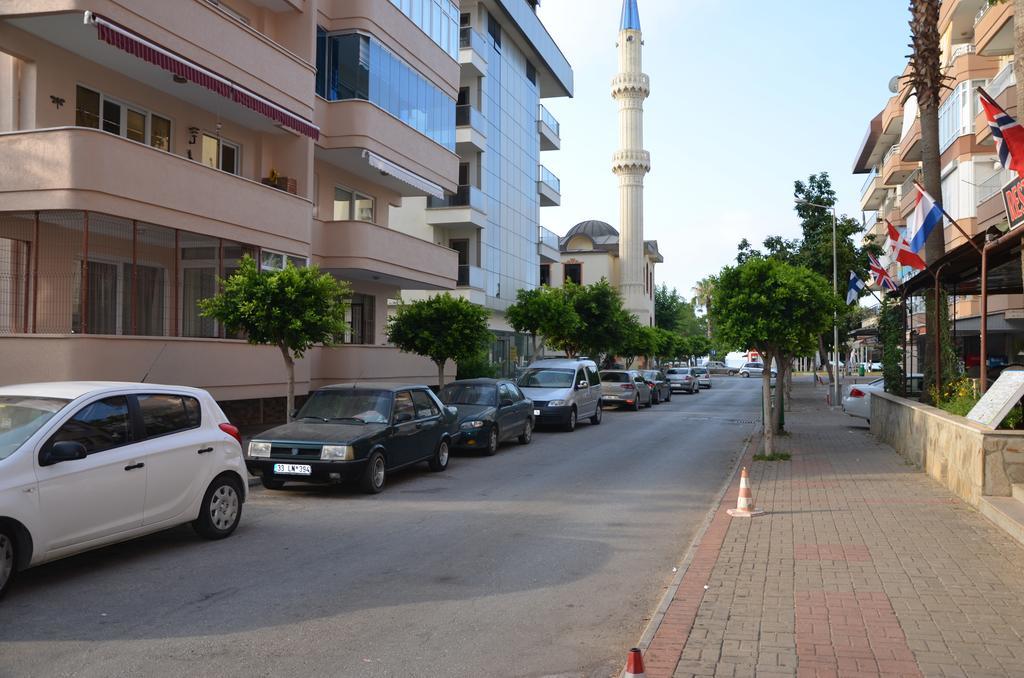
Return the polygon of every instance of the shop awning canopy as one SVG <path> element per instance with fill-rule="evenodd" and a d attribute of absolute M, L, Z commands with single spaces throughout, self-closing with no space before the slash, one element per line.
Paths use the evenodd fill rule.
<path fill-rule="evenodd" d="M 315 140 L 319 138 L 319 127 L 302 117 L 212 71 L 166 49 L 127 29 L 91 12 L 85 12 L 85 22 L 97 26 L 97 37 L 108 44 L 171 73 L 208 89 L 285 127 Z"/>

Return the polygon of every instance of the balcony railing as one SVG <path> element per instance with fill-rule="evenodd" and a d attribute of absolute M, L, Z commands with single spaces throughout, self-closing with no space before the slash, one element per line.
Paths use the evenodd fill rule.
<path fill-rule="evenodd" d="M 558 121 L 542 103 L 539 107 L 540 120 L 553 130 L 556 136 L 560 136 L 560 124 Z"/>
<path fill-rule="evenodd" d="M 987 86 L 986 91 L 991 97 L 996 98 L 1009 87 L 1016 85 L 1015 71 L 1013 61 L 1003 67 L 992 79 Z"/>
<path fill-rule="evenodd" d="M 477 289 L 484 289 L 484 270 L 476 266 L 466 265 L 458 265 L 457 287 L 467 287 Z"/>
<path fill-rule="evenodd" d="M 459 44 L 461 49 L 465 49 L 470 48 L 482 54 L 485 54 L 485 42 L 483 37 L 471 27 L 465 26 L 460 29 L 460 37 Z"/>
<path fill-rule="evenodd" d="M 434 209 L 467 207 L 482 211 L 484 211 L 484 195 L 481 190 L 473 186 L 465 185 L 460 185 L 457 189 L 455 193 L 440 199 L 432 196 L 428 197 L 428 208 Z"/>
<path fill-rule="evenodd" d="M 862 200 L 873 187 L 873 183 L 878 177 L 878 167 L 873 167 L 871 171 L 868 175 L 861 189 L 861 198 Z"/>
<path fill-rule="evenodd" d="M 967 43 L 963 44 L 954 45 L 952 49 L 947 63 L 952 64 L 955 60 L 961 56 L 976 53 L 976 48 L 974 44 Z"/>
<path fill-rule="evenodd" d="M 473 106 L 468 104 L 456 106 L 456 127 L 470 127 L 480 130 L 484 130 L 484 120 L 481 112 Z"/>
<path fill-rule="evenodd" d="M 561 193 L 560 184 L 560 179 L 544 166 L 539 165 L 540 181 L 546 184 L 558 193 Z"/>
<path fill-rule="evenodd" d="M 986 0 L 982 5 L 978 12 L 975 16 L 974 22 L 974 26 L 977 26 L 981 21 L 984 16 L 990 9 L 990 5 Z"/>
<path fill-rule="evenodd" d="M 548 229 L 541 226 L 539 229 L 539 243 L 544 246 L 549 247 L 555 250 L 559 250 L 559 245 L 560 239 L 558 235 Z"/>
<path fill-rule="evenodd" d="M 886 153 L 883 158 L 883 165 L 887 164 L 894 155 L 898 155 L 900 151 L 900 145 L 897 143 L 890 147 L 890 148 Z"/>
<path fill-rule="evenodd" d="M 901 187 L 901 196 L 905 197 L 915 193 L 916 191 L 914 183 L 920 180 L 922 173 L 921 169 L 919 168 L 913 171 L 904 182 Z"/>
<path fill-rule="evenodd" d="M 1004 168 L 988 179 L 984 181 L 976 187 L 976 204 L 979 205 L 1000 192 L 1001 188 L 1010 181 L 1013 176 L 1013 171 Z"/>

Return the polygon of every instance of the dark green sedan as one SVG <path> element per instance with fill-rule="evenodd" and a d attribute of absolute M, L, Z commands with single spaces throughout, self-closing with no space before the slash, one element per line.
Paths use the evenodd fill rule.
<path fill-rule="evenodd" d="M 452 381 L 441 390 L 440 397 L 445 404 L 457 408 L 458 414 L 459 432 L 454 442 L 457 448 L 480 451 L 489 456 L 496 454 L 499 446 L 504 440 L 517 439 L 520 444 L 530 444 L 535 423 L 534 416 L 534 405 L 513 382 L 506 380 L 484 379 Z"/>
<path fill-rule="evenodd" d="M 313 392 L 290 423 L 265 431 L 250 442 L 245 456 L 248 471 L 259 476 L 267 489 L 281 489 L 286 482 L 325 483 L 357 482 L 366 493 L 377 493 L 383 490 L 388 472 L 427 460 L 431 471 L 441 472 L 448 466 L 450 446 L 457 428 L 457 409 L 445 406 L 425 385 L 331 385 Z"/>

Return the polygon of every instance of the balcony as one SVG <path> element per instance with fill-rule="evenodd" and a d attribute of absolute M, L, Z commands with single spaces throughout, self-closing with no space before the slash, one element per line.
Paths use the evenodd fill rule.
<path fill-rule="evenodd" d="M 108 68 L 162 90 L 179 99 L 192 87 L 175 84 L 166 72 L 146 65 L 140 72 L 140 60 L 132 55 L 98 41 L 96 27 L 84 25 L 82 10 L 96 10 L 109 19 L 165 49 L 208 69 L 305 118 L 311 117 L 315 65 L 232 15 L 220 7 L 208 2 L 175 3 L 171 2 L 113 0 L 101 4 L 85 3 L 80 0 L 57 0 L 46 4 L 46 14 L 6 17 L 9 23 L 73 53 L 85 60 Z M 290 33 L 305 18 L 292 12 L 274 15 L 274 21 L 281 23 L 283 35 L 303 35 L 301 31 Z M 296 50 L 312 52 L 311 44 L 295 45 Z M 28 3 L 29 12 L 39 12 L 41 8 L 32 9 Z M 234 107 L 224 106 L 225 112 Z"/>
<path fill-rule="evenodd" d="M 459 63 L 475 77 L 481 77 L 487 75 L 488 53 L 486 43 L 483 37 L 471 27 L 465 26 L 460 29 L 460 42 Z"/>
<path fill-rule="evenodd" d="M 544 166 L 540 164 L 539 169 L 538 191 L 540 198 L 540 205 L 544 207 L 560 205 L 561 201 L 560 179 Z"/>
<path fill-rule="evenodd" d="M 1011 116 L 1016 118 L 1016 80 L 1013 62 L 1010 62 L 993 77 L 985 88 L 989 95 Z M 983 109 L 978 105 L 978 113 L 974 121 L 975 139 L 978 144 L 991 144 L 991 131 Z"/>
<path fill-rule="evenodd" d="M 482 113 L 471 105 L 458 105 L 456 109 L 456 148 L 460 155 L 466 155 L 473 152 L 482 152 L 486 150 L 486 125 Z"/>
<path fill-rule="evenodd" d="M 542 263 L 557 263 L 560 259 L 560 249 L 559 245 L 560 239 L 558 235 L 548 229 L 539 226 L 538 239 L 538 253 L 541 259 Z"/>
<path fill-rule="evenodd" d="M 462 288 L 468 288 L 478 290 L 484 290 L 485 278 L 484 270 L 480 267 L 468 265 L 458 265 L 457 287 Z"/>
<path fill-rule="evenodd" d="M 987 56 L 1001 56 L 1013 53 L 1014 43 L 1014 27 L 1013 23 L 1014 5 L 1011 1 L 990 6 L 986 2 L 977 15 L 974 27 L 974 39 L 978 53 Z"/>
<path fill-rule="evenodd" d="M 485 228 L 486 222 L 486 197 L 480 189 L 470 185 L 462 185 L 453 193 L 441 199 L 430 197 L 427 203 L 426 220 L 428 224 L 437 226 Z"/>
<path fill-rule="evenodd" d="M 904 215 L 912 208 L 916 201 L 917 191 L 915 183 L 921 181 L 923 171 L 919 168 L 913 171 L 907 178 L 902 185 L 900 191 L 900 214 Z"/>
<path fill-rule="evenodd" d="M 540 147 L 541 151 L 551 151 L 560 149 L 560 125 L 557 119 L 549 112 L 545 106 L 541 104 L 539 108 L 538 131 L 540 135 Z"/>
<path fill-rule="evenodd" d="M 881 173 L 883 186 L 897 186 L 902 184 L 913 170 L 917 168 L 917 162 L 905 162 L 900 159 L 900 144 L 895 144 L 887 152 L 882 161 L 882 169 Z"/>
<path fill-rule="evenodd" d="M 305 252 L 309 242 L 312 205 L 308 200 L 125 138 L 88 128 L 66 127 L 0 134 L 0 192 L 5 210 L 75 209 L 97 211 L 287 252 Z"/>
<path fill-rule="evenodd" d="M 364 221 L 339 221 L 325 222 L 317 220 L 313 223 L 312 240 L 313 261 L 320 266 L 346 280 L 364 280 L 411 290 L 428 290 L 451 289 L 455 286 L 454 274 L 459 258 L 455 251 L 395 230 Z"/>
<path fill-rule="evenodd" d="M 874 167 L 867 177 L 861 191 L 861 211 L 870 211 L 879 209 L 885 197 L 886 191 L 885 187 L 878 172 L 878 168 Z"/>
<path fill-rule="evenodd" d="M 919 116 L 913 123 L 906 136 L 900 140 L 900 159 L 905 162 L 919 162 L 921 159 L 921 124 Z"/>

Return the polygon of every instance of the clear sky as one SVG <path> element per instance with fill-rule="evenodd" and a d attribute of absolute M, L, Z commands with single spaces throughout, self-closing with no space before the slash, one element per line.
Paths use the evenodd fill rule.
<path fill-rule="evenodd" d="M 759 245 L 767 235 L 800 236 L 792 201 L 793 181 L 823 170 L 830 173 L 839 198 L 839 211 L 860 217 L 859 200 L 864 175 L 851 175 L 852 163 L 872 118 L 886 105 L 889 79 L 903 71 L 909 51 L 908 2 L 898 0 L 638 0 L 645 45 L 644 70 L 650 75 L 652 92 L 645 109 L 645 145 L 653 157 L 645 193 L 645 238 L 658 240 L 666 262 L 658 268 L 658 278 L 689 298 L 694 282 L 734 261 L 737 243 L 744 237 Z M 543 101 L 561 123 L 562 150 L 542 153 L 542 162 L 561 178 L 562 206 L 541 209 L 542 224 L 560 234 L 585 219 L 601 219 L 618 228 L 618 188 L 609 166 L 618 144 L 617 108 L 610 96 L 610 82 L 617 69 L 616 41 L 622 0 L 542 0 L 539 15 L 575 70 L 575 98 Z"/>

